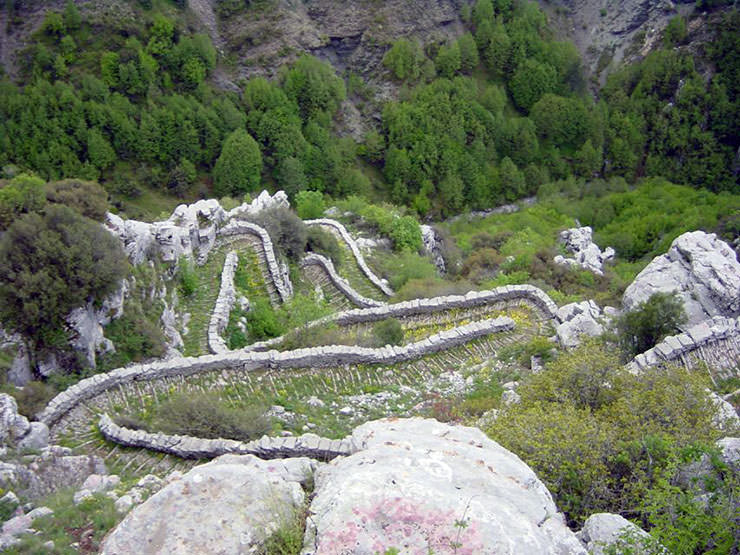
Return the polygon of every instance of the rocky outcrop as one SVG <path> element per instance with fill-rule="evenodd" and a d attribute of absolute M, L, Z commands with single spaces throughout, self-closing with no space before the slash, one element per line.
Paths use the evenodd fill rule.
<path fill-rule="evenodd" d="M 234 284 L 234 275 L 238 261 L 238 257 L 236 251 L 230 251 L 226 256 L 221 275 L 220 290 L 209 322 L 208 333 L 208 345 L 212 352 L 217 353 L 223 353 L 228 351 L 229 349 L 221 335 L 228 325 L 230 314 L 236 299 L 236 294 Z"/>
<path fill-rule="evenodd" d="M 587 549 L 590 555 L 603 555 L 607 553 L 621 553 L 623 549 L 635 555 L 669 555 L 669 552 L 660 546 L 648 533 L 619 515 L 608 513 L 596 513 L 587 519 L 582 529 L 577 535 Z"/>
<path fill-rule="evenodd" d="M 683 234 L 674 240 L 668 252 L 653 259 L 647 267 L 643 269 L 625 291 L 623 298 L 623 306 L 629 311 L 658 292 L 677 293 L 683 304 L 688 317 L 688 327 L 697 324 L 703 320 L 716 316 L 735 317 L 740 316 L 740 265 L 732 248 L 713 234 L 708 234 L 702 231 L 696 231 Z"/>
<path fill-rule="evenodd" d="M 0 393 L 0 445 L 17 442 L 30 432 L 30 424 L 25 416 L 18 414 L 17 404 L 15 398 L 5 393 Z"/>
<path fill-rule="evenodd" d="M 161 361 L 146 365 L 134 365 L 95 375 L 81 381 L 54 397 L 39 416 L 39 420 L 51 426 L 81 402 L 93 398 L 111 388 L 124 386 L 133 382 L 148 381 L 174 377 L 185 377 L 200 373 L 231 369 L 250 371 L 268 368 L 272 369 L 316 367 L 329 367 L 347 364 L 392 364 L 448 349 L 488 335 L 514 329 L 514 321 L 506 316 L 472 323 L 439 333 L 420 341 L 399 347 L 388 345 L 382 348 L 370 348 L 337 345 L 325 347 L 314 347 L 281 352 L 275 351 L 259 352 L 233 351 L 225 354 Z"/>
<path fill-rule="evenodd" d="M 274 195 L 270 195 L 268 191 L 264 190 L 250 203 L 244 203 L 228 212 L 226 220 L 241 218 L 247 218 L 255 216 L 264 211 L 280 208 L 290 208 L 290 204 L 287 196 L 284 191 L 277 191 Z"/>
<path fill-rule="evenodd" d="M 141 222 L 134 220 L 125 220 L 114 214 L 107 214 L 106 226 L 113 233 L 119 237 L 132 264 L 138 264 L 158 254 L 163 261 L 172 263 L 177 261 L 182 255 L 191 258 L 206 256 L 215 243 L 217 229 L 227 218 L 226 212 L 215 199 L 199 200 L 191 205 L 179 205 L 168 220 L 151 223 Z"/>
<path fill-rule="evenodd" d="M 40 454 L 24 457 L 16 462 L 0 462 L 0 488 L 6 489 L 11 488 L 20 496 L 32 499 L 43 497 L 61 489 L 73 487 L 78 488 L 90 474 L 107 474 L 102 458 L 95 456 L 73 455 L 70 449 L 57 446 L 51 446 L 41 449 Z"/>
<path fill-rule="evenodd" d="M 663 341 L 647 351 L 638 355 L 627 366 L 633 371 L 639 371 L 648 367 L 671 363 L 681 364 L 690 369 L 700 362 L 706 363 L 710 367 L 718 371 L 735 369 L 740 358 L 740 318 L 727 318 L 717 317 L 710 320 L 704 321 L 689 328 L 684 332 L 677 335 L 666 337 Z"/>
<path fill-rule="evenodd" d="M 479 429 L 446 425 L 433 420 L 415 418 L 403 420 L 391 419 L 372 422 L 360 426 L 351 435 L 356 450 L 351 456 L 338 458 L 317 470 L 315 478 L 315 496 L 310 506 L 304 548 L 305 554 L 383 553 L 390 549 L 443 553 L 456 543 L 466 552 L 480 554 L 560 553 L 579 554 L 587 553 L 566 525 L 547 489 L 528 466 L 513 454 L 488 438 Z"/>
<path fill-rule="evenodd" d="M 365 297 L 352 288 L 348 282 L 337 273 L 331 260 L 321 255 L 314 253 L 308 253 L 300 262 L 301 267 L 312 265 L 316 265 L 321 267 L 325 271 L 333 285 L 348 299 L 355 305 L 362 308 L 381 306 L 387 304 L 376 300 Z"/>
<path fill-rule="evenodd" d="M 326 218 L 321 219 L 309 220 L 303 222 L 309 226 L 319 226 L 330 230 L 342 240 L 343 240 L 350 249 L 360 269 L 370 282 L 387 296 L 394 296 L 393 290 L 370 269 L 365 261 L 357 244 L 343 225 L 338 221 Z"/>
<path fill-rule="evenodd" d="M 74 337 L 71 342 L 72 347 L 83 354 L 88 366 L 95 369 L 98 356 L 115 350 L 113 343 L 104 336 L 104 326 L 108 325 L 112 320 L 119 318 L 123 314 L 125 298 L 129 288 L 127 280 L 122 280 L 116 291 L 105 299 L 98 309 L 93 302 L 89 301 L 86 306 L 78 308 L 72 311 L 67 318 L 67 323 L 74 332 Z"/>
<path fill-rule="evenodd" d="M 105 555 L 127 555 L 131 553 L 186 555 L 197 553 L 253 553 L 273 531 L 290 522 L 303 505 L 305 496 L 301 483 L 312 474 L 316 463 L 307 459 L 291 459 L 287 461 L 266 462 L 249 455 L 242 456 L 226 455 L 208 464 L 197 466 L 181 478 L 169 484 L 132 511 L 126 517 L 105 539 L 100 552 Z"/>
<path fill-rule="evenodd" d="M 558 317 L 561 322 L 556 328 L 556 334 L 561 345 L 566 348 L 574 348 L 580 344 L 582 336 L 596 337 L 604 334 L 604 327 L 602 324 L 604 317 L 601 308 L 592 300 L 575 303 L 571 303 L 560 308 L 557 312 Z"/>
<path fill-rule="evenodd" d="M 579 267 L 590 271 L 598 275 L 603 275 L 603 266 L 608 261 L 613 260 L 615 253 L 614 248 L 608 247 L 602 252 L 600 248 L 593 242 L 592 235 L 592 227 L 584 227 L 567 229 L 560 233 L 560 240 L 568 252 L 572 253 L 573 257 L 565 257 L 558 255 L 554 257 L 554 262 L 559 265 Z"/>
<path fill-rule="evenodd" d="M 426 225 L 420 225 L 424 252 L 428 256 L 429 256 L 440 274 L 444 274 L 446 270 L 445 262 L 442 253 L 437 235 L 433 227 Z"/>
<path fill-rule="evenodd" d="M 526 464 L 475 428 L 459 427 L 419 418 L 381 420 L 361 425 L 347 440 L 351 453 L 323 465 L 305 458 L 265 461 L 249 455 L 225 455 L 205 465 L 197 466 L 179 480 L 175 480 L 130 513 L 106 539 L 101 553 L 229 553 L 258 551 L 267 536 L 288 519 L 294 519 L 305 499 L 301 484 L 311 480 L 316 484 L 308 513 L 302 554 L 347 554 L 370 555 L 391 550 L 444 553 L 457 544 L 463 553 L 490 554 L 513 554 L 526 553 L 586 555 L 586 550 L 566 525 L 546 487 Z"/>
<path fill-rule="evenodd" d="M 102 415 L 98 424 L 101 434 L 108 440 L 118 444 L 130 447 L 137 447 L 165 453 L 188 459 L 204 459 L 213 458 L 226 454 L 253 455 L 263 459 L 275 459 L 303 457 L 324 461 L 330 460 L 338 456 L 348 455 L 351 449 L 348 440 L 333 440 L 320 437 L 314 434 L 304 434 L 300 436 L 274 437 L 264 436 L 258 440 L 247 442 L 225 439 L 208 439 L 177 435 L 170 435 L 159 433 L 151 433 L 141 430 L 133 430 L 116 425 L 108 415 Z"/>

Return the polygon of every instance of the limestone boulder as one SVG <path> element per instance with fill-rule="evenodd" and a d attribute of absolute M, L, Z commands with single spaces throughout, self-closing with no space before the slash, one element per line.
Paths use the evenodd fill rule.
<path fill-rule="evenodd" d="M 29 432 L 31 427 L 26 417 L 18 414 L 18 410 L 16 400 L 10 395 L 4 393 L 0 393 L 0 445 L 8 443 L 14 443 L 21 439 Z"/>
<path fill-rule="evenodd" d="M 406 420 L 389 419 L 366 423 L 351 434 L 355 452 L 351 456 L 338 458 L 317 470 L 315 496 L 310 506 L 303 554 L 329 555 L 342 553 L 375 554 L 394 548 L 403 553 L 448 553 L 451 545 L 459 545 L 464 553 L 489 554 L 585 554 L 586 550 L 567 527 L 548 490 L 526 464 L 475 428 L 450 426 L 433 420 L 415 418 Z"/>
<path fill-rule="evenodd" d="M 577 346 L 581 343 L 583 336 L 597 337 L 603 334 L 605 330 L 603 324 L 604 317 L 601 308 L 592 300 L 575 303 L 571 303 L 560 308 L 557 312 L 558 319 L 562 322 L 556 328 L 556 333 L 558 340 L 563 347 L 568 348 L 573 348 Z"/>
<path fill-rule="evenodd" d="M 131 512 L 105 539 L 101 553 L 110 555 L 136 553 L 142 554 L 253 553 L 274 530 L 292 516 L 304 504 L 304 493 L 299 481 L 311 475 L 316 463 L 307 459 L 264 461 L 250 455 L 241 456 L 225 455 L 207 464 L 198 466 L 177 480 L 170 483 Z"/>
<path fill-rule="evenodd" d="M 732 248 L 714 234 L 708 234 L 702 231 L 696 231 L 683 234 L 674 240 L 668 252 L 653 259 L 626 289 L 622 300 L 625 308 L 631 310 L 658 292 L 677 293 L 683 304 L 688 317 L 687 325 L 691 326 L 714 316 L 735 317 L 740 315 L 740 265 Z"/>
<path fill-rule="evenodd" d="M 422 237 L 423 247 L 424 251 L 432 260 L 439 273 L 444 274 L 446 269 L 444 259 L 441 253 L 440 243 L 434 228 L 428 225 L 422 225 L 420 226 Z"/>
<path fill-rule="evenodd" d="M 606 262 L 612 260 L 615 255 L 615 250 L 608 246 L 603 252 L 593 241 L 592 227 L 586 226 L 585 227 L 573 228 L 565 230 L 560 233 L 560 242 L 564 245 L 566 250 L 574 256 L 566 257 L 559 255 L 553 259 L 556 264 L 583 268 L 599 275 L 603 275 L 603 267 Z"/>
<path fill-rule="evenodd" d="M 626 552 L 629 546 L 629 553 L 636 555 L 656 555 L 662 553 L 668 555 L 668 551 L 655 542 L 648 533 L 619 515 L 608 513 L 599 513 L 590 516 L 586 521 L 581 531 L 577 534 L 591 555 L 603 555 L 608 548 L 612 552 Z"/>

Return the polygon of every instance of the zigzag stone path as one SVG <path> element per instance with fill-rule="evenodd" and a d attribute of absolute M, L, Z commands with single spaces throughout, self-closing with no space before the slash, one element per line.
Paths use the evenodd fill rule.
<path fill-rule="evenodd" d="M 337 294 L 330 294 L 329 301 L 336 305 L 353 306 L 364 308 L 382 306 L 386 303 L 369 298 L 362 295 L 353 288 L 348 281 L 341 277 L 337 272 L 331 260 L 321 255 L 314 253 L 309 253 L 301 260 L 301 266 L 306 272 L 308 278 L 316 285 L 322 287 L 322 290 L 336 291 L 350 303 L 343 303 L 337 300 Z M 318 273 L 313 270 L 318 268 Z"/>
<path fill-rule="evenodd" d="M 634 358 L 629 364 L 629 368 L 636 371 L 673 362 L 692 368 L 701 363 L 705 363 L 716 372 L 718 378 L 728 378 L 737 375 L 737 370 L 740 366 L 740 318 L 730 318 L 716 317 L 693 326 L 683 333 L 667 337 L 659 344 Z"/>

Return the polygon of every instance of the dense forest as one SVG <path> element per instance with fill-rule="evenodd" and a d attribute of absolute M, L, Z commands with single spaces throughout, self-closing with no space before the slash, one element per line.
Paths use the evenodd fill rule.
<path fill-rule="evenodd" d="M 211 82 L 220 58 L 207 35 L 189 33 L 182 23 L 179 4 L 139 2 L 137 23 L 108 21 L 106 30 L 85 21 L 72 1 L 60 12 L 49 11 L 22 55 L 21 73 L 15 81 L 6 76 L 0 84 L 0 162 L 10 175 L 30 170 L 48 181 L 73 177 L 99 181 L 118 199 L 135 198 L 151 188 L 180 197 L 243 195 L 266 188 L 286 190 L 292 198 L 300 190 L 316 190 L 336 198 L 351 194 L 390 199 L 425 216 L 439 217 L 491 206 L 533 194 L 545 183 L 568 178 L 622 177 L 630 183 L 651 175 L 717 192 L 737 187 L 738 69 L 740 15 L 733 8 L 720 17 L 715 40 L 700 47 L 700 56 L 684 45 L 687 38 L 686 22 L 678 15 L 663 35 L 663 46 L 638 63 L 613 72 L 595 100 L 588 93 L 578 53 L 572 43 L 555 41 L 542 11 L 534 3 L 480 0 L 461 14 L 470 31 L 451 42 L 425 44 L 402 38 L 389 45 L 383 63 L 399 92 L 397 100 L 379 105 L 379 124 L 360 142 L 337 135 L 334 122 L 339 106 L 347 98 L 358 104 L 375 105 L 373 86 L 355 74 L 338 75 L 330 65 L 306 54 L 299 57 L 273 80 L 257 77 L 240 83 L 240 92 L 222 91 Z M 251 9 L 237 3 L 223 14 Z"/>

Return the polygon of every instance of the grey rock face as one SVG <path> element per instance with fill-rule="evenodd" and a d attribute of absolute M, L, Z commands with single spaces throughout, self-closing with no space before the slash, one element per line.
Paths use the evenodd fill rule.
<path fill-rule="evenodd" d="M 661 547 L 654 543 L 649 534 L 637 526 L 628 521 L 620 515 L 608 513 L 596 513 L 587 519 L 582 530 L 577 534 L 588 550 L 590 555 L 603 555 L 605 548 L 612 546 L 616 547 L 620 546 L 622 541 L 630 541 L 634 550 L 629 552 L 637 555 L 654 555 L 655 551 L 649 550 L 649 546 Z"/>
<path fill-rule="evenodd" d="M 656 292 L 677 293 L 681 300 L 687 313 L 689 327 L 714 316 L 735 317 L 740 315 L 740 265 L 732 248 L 713 234 L 708 234 L 701 231 L 687 232 L 675 239 L 667 253 L 657 257 L 640 273 L 625 291 L 623 298 L 623 305 L 627 310 L 631 310 L 648 299 Z"/>
<path fill-rule="evenodd" d="M 381 420 L 362 425 L 351 435 L 356 451 L 351 456 L 338 458 L 318 470 L 315 477 L 316 488 L 304 544 L 304 554 L 338 553 L 375 554 L 394 547 L 401 550 L 447 552 L 452 542 L 460 542 L 468 552 L 479 554 L 586 554 L 585 550 L 565 524 L 548 491 L 528 466 L 517 457 L 488 438 L 479 429 L 446 425 L 433 420 L 415 418 L 404 420 Z"/>
<path fill-rule="evenodd" d="M 421 225 L 422 240 L 425 254 L 431 257 L 432 260 L 439 273 L 444 274 L 446 270 L 444 258 L 442 256 L 436 234 L 434 228 L 428 225 Z"/>
<path fill-rule="evenodd" d="M 18 447 L 22 449 L 40 449 L 46 447 L 49 442 L 49 430 L 47 425 L 41 422 L 30 422 L 30 428 L 26 436 L 18 442 Z"/>
<path fill-rule="evenodd" d="M 557 313 L 559 319 L 563 322 L 556 327 L 556 334 L 561 345 L 566 348 L 572 348 L 578 346 L 581 342 L 581 337 L 585 335 L 595 337 L 604 333 L 604 328 L 601 322 L 603 318 L 601 309 L 596 304 L 593 300 L 576 303 L 571 303 L 560 308 Z"/>
<path fill-rule="evenodd" d="M 297 477 L 296 465 L 305 469 L 300 478 L 311 474 L 314 462 L 297 458 L 288 467 L 281 461 L 268 462 L 248 455 L 221 457 L 208 464 L 196 467 L 180 479 L 169 484 L 131 512 L 105 540 L 101 552 L 108 555 L 136 553 L 146 554 L 239 553 L 251 553 L 274 530 L 292 516 L 304 501 L 304 494 Z"/>
<path fill-rule="evenodd" d="M 10 442 L 16 442 L 25 436 L 30 430 L 30 425 L 26 417 L 19 415 L 16 400 L 11 396 L 4 393 L 0 393 L 0 445 Z"/>
<path fill-rule="evenodd" d="M 586 226 L 578 228 L 571 228 L 560 233 L 560 241 L 573 256 L 568 258 L 558 255 L 554 258 L 554 262 L 561 265 L 582 267 L 598 275 L 603 275 L 603 267 L 604 263 L 614 258 L 616 252 L 611 247 L 607 247 L 603 252 L 593 241 L 591 227 Z"/>

